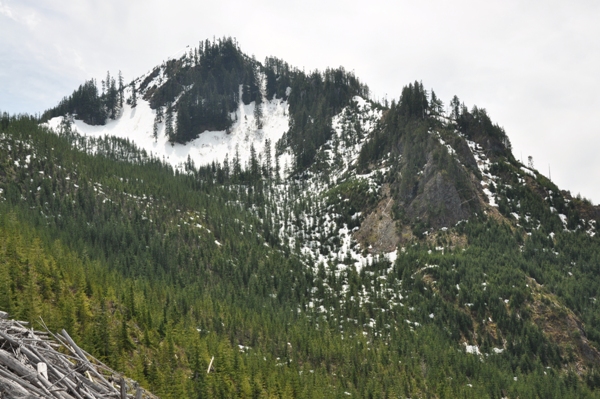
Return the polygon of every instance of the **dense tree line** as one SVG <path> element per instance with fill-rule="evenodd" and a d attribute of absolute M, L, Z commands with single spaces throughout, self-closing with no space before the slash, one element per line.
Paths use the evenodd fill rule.
<path fill-rule="evenodd" d="M 260 104 L 262 97 L 258 84 L 257 75 L 259 64 L 242 53 L 232 38 L 211 42 L 203 42 L 193 53 L 194 64 L 186 63 L 184 59 L 168 61 L 166 69 L 167 83 L 159 88 L 152 96 L 151 103 L 153 107 L 162 106 L 168 102 L 172 102 L 181 93 L 177 106 L 176 127 L 173 141 L 184 143 L 195 138 L 205 130 L 227 130 L 233 122 L 230 114 L 236 110 L 240 99 L 247 105 L 254 101 Z M 242 89 L 240 94 L 240 84 Z"/>
<path fill-rule="evenodd" d="M 351 103 L 352 97 L 357 96 L 368 97 L 368 88 L 364 85 L 351 73 L 341 67 L 337 69 L 328 69 L 324 72 L 315 71 L 309 74 L 297 70 L 291 82 L 291 93 L 288 100 L 290 108 L 290 128 L 284 137 L 284 141 L 292 150 L 296 159 L 296 165 L 297 170 L 303 170 L 311 164 L 318 148 L 332 137 L 331 118 Z"/>
<path fill-rule="evenodd" d="M 58 116 L 70 115 L 91 125 L 104 125 L 108 119 L 115 119 L 118 115 L 119 111 L 123 106 L 123 94 L 124 90 L 122 74 L 119 71 L 118 82 L 107 72 L 106 80 L 101 81 L 102 88 L 99 92 L 95 79 L 91 79 L 83 84 L 69 96 L 64 98 L 57 106 L 45 112 L 42 116 L 43 121 Z"/>

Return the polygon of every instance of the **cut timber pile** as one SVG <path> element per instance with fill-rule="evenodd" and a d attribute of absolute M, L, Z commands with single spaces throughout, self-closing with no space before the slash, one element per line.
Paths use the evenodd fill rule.
<path fill-rule="evenodd" d="M 35 331 L 31 328 L 27 328 L 27 322 L 9 320 L 6 312 L 0 311 L 0 399 L 23 399 L 46 398 L 68 399 L 129 398 L 141 399 L 157 397 L 140 388 L 136 382 L 125 378 L 77 346 L 65 330 L 58 334 L 52 334 L 42 322 L 46 332 Z"/>

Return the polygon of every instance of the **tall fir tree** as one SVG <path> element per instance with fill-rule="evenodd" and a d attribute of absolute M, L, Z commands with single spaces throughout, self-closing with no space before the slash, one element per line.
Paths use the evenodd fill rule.
<path fill-rule="evenodd" d="M 132 92 L 131 101 L 131 107 L 134 108 L 137 106 L 137 92 L 136 88 L 135 81 L 131 83 Z"/>
<path fill-rule="evenodd" d="M 118 77 L 118 81 L 119 101 L 119 107 L 122 108 L 123 106 L 123 100 L 124 84 L 124 80 L 121 72 L 119 69 Z"/>
<path fill-rule="evenodd" d="M 175 135 L 174 120 L 173 114 L 174 110 L 173 111 L 173 106 L 171 103 L 167 104 L 165 124 L 165 134 L 168 138 L 171 143 L 174 143 L 176 139 Z"/>

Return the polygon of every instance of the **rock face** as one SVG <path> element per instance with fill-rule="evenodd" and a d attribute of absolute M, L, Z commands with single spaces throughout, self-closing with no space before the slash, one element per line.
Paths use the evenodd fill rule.
<path fill-rule="evenodd" d="M 410 204 L 407 209 L 407 216 L 412 220 L 427 220 L 432 227 L 437 228 L 456 224 L 460 220 L 467 219 L 471 214 L 471 210 L 467 202 L 463 201 L 460 196 L 455 185 L 451 180 L 440 171 L 436 171 L 431 178 L 422 184 L 422 191 Z"/>
<path fill-rule="evenodd" d="M 389 184 L 382 185 L 382 198 L 373 211 L 366 216 L 359 229 L 353 236 L 363 247 L 367 248 L 369 252 L 378 253 L 385 253 L 393 251 L 396 249 L 401 239 L 398 233 L 397 224 L 393 218 L 392 209 L 395 201 L 391 198 Z"/>
<path fill-rule="evenodd" d="M 436 229 L 443 227 L 451 227 L 461 220 L 467 219 L 482 208 L 481 189 L 478 179 L 474 178 L 471 165 L 473 156 L 464 156 L 464 161 L 449 153 L 446 148 L 435 142 L 430 141 L 429 146 L 426 150 L 425 161 L 420 173 L 414 174 L 409 174 L 405 166 L 401 175 L 397 197 L 399 208 L 403 208 L 406 221 L 412 225 L 419 224 Z M 402 182 L 403 178 L 409 182 Z"/>
<path fill-rule="evenodd" d="M 452 147 L 456 153 L 457 156 L 461 163 L 472 170 L 477 170 L 477 162 L 473 154 L 464 138 L 459 137 L 455 137 L 452 142 Z"/>

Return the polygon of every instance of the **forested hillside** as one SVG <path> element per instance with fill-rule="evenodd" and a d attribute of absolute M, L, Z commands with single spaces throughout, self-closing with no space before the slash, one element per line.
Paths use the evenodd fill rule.
<path fill-rule="evenodd" d="M 600 208 L 557 188 L 550 180 L 513 158 L 509 137 L 482 108 L 469 108 L 455 96 L 446 115 L 443 102 L 420 82 L 410 83 L 392 104 L 380 104 L 368 98 L 368 88 L 344 68 L 306 73 L 272 57 L 263 64 L 243 54 L 231 38 L 194 47 L 122 88 L 111 83 L 97 98 L 101 119 L 84 119 L 79 90 L 41 118 L 3 115 L 0 127 L 0 309 L 34 324 L 41 315 L 52 331 L 65 328 L 84 349 L 163 398 L 474 397 L 594 398 L 600 396 L 599 240 L 596 229 Z M 128 139 L 95 134 L 95 124 L 106 123 L 108 132 L 137 107 L 155 130 L 141 133 L 173 142 L 150 153 L 137 146 L 138 131 Z M 171 149 L 195 151 L 194 140 L 217 134 L 237 145 L 219 161 L 174 163 L 165 157 Z M 290 124 L 284 132 L 271 128 L 285 118 Z M 107 105 L 114 93 L 115 107 Z"/>

